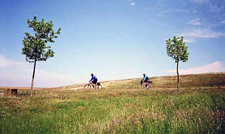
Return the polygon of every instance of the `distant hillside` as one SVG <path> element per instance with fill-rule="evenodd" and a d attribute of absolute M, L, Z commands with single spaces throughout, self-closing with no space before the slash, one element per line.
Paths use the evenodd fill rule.
<path fill-rule="evenodd" d="M 189 87 L 224 87 L 225 85 L 225 73 L 211 73 L 207 74 L 200 74 L 184 75 L 180 75 L 180 87 L 186 88 Z M 150 77 L 150 80 L 152 80 L 155 88 L 176 88 L 177 76 L 163 76 L 161 77 Z M 137 79 L 133 79 L 117 81 L 113 81 L 107 84 L 106 83 L 106 87 L 111 88 L 135 88 L 138 84 L 140 82 L 141 78 Z"/>
<path fill-rule="evenodd" d="M 221 72 L 223 73 L 215 73 L 201 74 L 181 75 L 180 76 L 180 87 L 182 88 L 207 87 L 212 87 L 225 88 L 225 72 Z M 116 80 L 106 81 L 101 81 L 103 88 L 110 89 L 135 89 L 138 87 L 137 86 L 141 80 L 141 78 L 135 78 L 133 79 Z M 154 85 L 154 87 L 155 89 L 160 88 L 176 88 L 177 76 L 161 76 L 157 77 L 150 77 L 150 80 L 152 80 Z M 83 88 L 85 84 L 74 84 L 76 85 L 71 85 L 55 88 L 35 88 L 35 90 L 72 90 L 83 89 Z M 3 89 L 8 89 L 8 87 L 0 87 L 0 92 L 2 92 L 5 90 Z M 29 87 L 23 88 L 18 87 L 18 89 L 30 89 Z"/>
<path fill-rule="evenodd" d="M 201 87 L 225 87 L 225 72 L 221 72 L 223 73 L 215 73 L 201 74 L 181 75 L 180 76 L 180 87 L 182 88 Z M 101 83 L 104 88 L 111 89 L 132 89 L 137 88 L 137 86 L 141 80 L 141 78 L 138 78 L 134 79 L 126 79 L 122 80 L 102 81 Z M 150 77 L 150 80 L 152 80 L 155 88 L 176 88 L 177 76 L 160 76 L 158 77 Z M 74 85 L 63 87 L 63 89 L 78 89 L 83 88 L 84 84 L 77 84 L 79 85 Z"/>

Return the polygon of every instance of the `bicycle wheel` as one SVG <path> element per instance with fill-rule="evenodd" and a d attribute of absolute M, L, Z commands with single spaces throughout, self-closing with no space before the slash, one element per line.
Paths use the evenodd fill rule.
<path fill-rule="evenodd" d="M 102 88 L 101 84 L 100 86 L 95 86 L 98 88 L 96 89 L 101 89 Z"/>
<path fill-rule="evenodd" d="M 154 88 L 153 87 L 153 83 L 149 83 L 151 84 L 148 84 L 147 88 L 150 89 Z"/>
<path fill-rule="evenodd" d="M 138 84 L 138 89 L 142 89 L 146 86 L 144 84 Z"/>
<path fill-rule="evenodd" d="M 151 84 L 151 88 L 155 87 L 154 86 L 152 82 Z"/>
<path fill-rule="evenodd" d="M 91 89 L 91 85 L 90 84 L 86 84 L 85 86 L 84 84 L 84 89 Z"/>

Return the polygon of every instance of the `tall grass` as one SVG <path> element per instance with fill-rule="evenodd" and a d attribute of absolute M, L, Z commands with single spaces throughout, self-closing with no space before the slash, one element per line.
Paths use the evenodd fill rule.
<path fill-rule="evenodd" d="M 58 91 L 36 91 L 36 97 L 31 97 L 27 96 L 21 90 L 18 97 L 4 98 L 0 98 L 0 132 L 4 133 L 80 133 L 162 133 L 224 133 L 225 109 L 225 89 L 207 89 L 203 88 L 198 90 L 190 89 L 183 89 L 180 93 L 173 90 L 160 91 L 132 89 L 118 89 L 100 89 L 96 90 Z"/>

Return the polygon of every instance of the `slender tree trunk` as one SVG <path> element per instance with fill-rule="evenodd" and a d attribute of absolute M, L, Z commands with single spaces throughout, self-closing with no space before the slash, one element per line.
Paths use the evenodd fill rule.
<path fill-rule="evenodd" d="M 177 63 L 177 91 L 179 91 L 179 74 L 178 70 L 179 64 L 179 60 Z"/>
<path fill-rule="evenodd" d="M 35 57 L 34 64 L 33 73 L 32 78 L 31 87 L 30 96 L 34 95 L 33 94 L 33 89 L 34 79 L 36 66 L 36 59 Z"/>

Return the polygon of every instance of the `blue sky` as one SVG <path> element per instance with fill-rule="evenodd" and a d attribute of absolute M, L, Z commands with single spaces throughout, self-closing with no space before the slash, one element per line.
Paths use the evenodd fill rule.
<path fill-rule="evenodd" d="M 174 36 L 179 36 L 183 35 L 190 54 L 189 59 L 186 63 L 180 63 L 180 73 L 185 74 L 215 72 L 225 72 L 225 0 L 81 0 L 40 0 L 36 1 L 20 0 L 0 0 L 0 86 L 30 86 L 33 64 L 29 63 L 25 61 L 25 56 L 20 53 L 23 46 L 22 41 L 26 31 L 32 33 L 32 30 L 28 28 L 27 19 L 37 16 L 38 20 L 45 19 L 45 21 L 53 21 L 55 30 L 60 27 L 62 30 L 55 43 L 50 44 L 55 52 L 55 57 L 50 59 L 46 62 L 38 62 L 35 80 L 35 87 L 51 87 L 88 82 L 90 78 L 90 74 L 93 73 L 101 80 L 99 81 L 142 77 L 143 72 L 150 76 L 175 75 L 175 68 L 176 66 L 173 59 L 167 56 L 165 40 Z"/>

